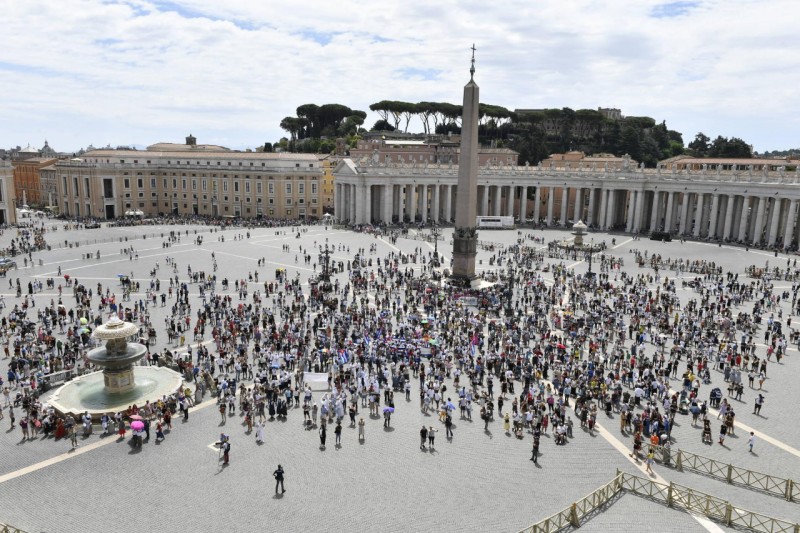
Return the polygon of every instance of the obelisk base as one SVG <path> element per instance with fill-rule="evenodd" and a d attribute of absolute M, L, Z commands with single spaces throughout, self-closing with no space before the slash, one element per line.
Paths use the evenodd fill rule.
<path fill-rule="evenodd" d="M 475 266 L 477 251 L 477 232 L 475 227 L 470 228 L 456 228 L 454 233 L 453 248 L 453 265 L 451 279 L 462 282 L 466 285 L 476 278 Z"/>

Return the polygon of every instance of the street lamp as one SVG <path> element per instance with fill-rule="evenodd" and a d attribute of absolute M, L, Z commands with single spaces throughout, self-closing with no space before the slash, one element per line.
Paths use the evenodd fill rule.
<path fill-rule="evenodd" d="M 514 311 L 512 301 L 513 297 L 514 285 L 514 278 L 515 272 L 512 264 L 509 260 L 507 272 L 507 295 L 506 316 L 513 316 Z"/>
<path fill-rule="evenodd" d="M 434 262 L 434 267 L 438 268 L 440 265 L 438 253 L 438 239 L 440 235 L 440 230 L 437 222 L 434 221 L 431 233 L 434 239 L 434 253 L 435 257 Z"/>

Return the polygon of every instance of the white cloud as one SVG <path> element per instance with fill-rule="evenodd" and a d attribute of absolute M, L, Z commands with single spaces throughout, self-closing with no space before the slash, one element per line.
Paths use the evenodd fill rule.
<path fill-rule="evenodd" d="M 760 150 L 797 147 L 800 72 L 799 39 L 793 24 L 800 14 L 800 6 L 793 0 L 675 2 L 630 0 L 610 2 L 512 1 L 494 4 L 475 1 L 354 2 L 218 0 L 125 1 L 55 0 L 28 2 L 2 1 L 4 20 L 0 34 L 0 102 L 0 146 L 43 142 L 45 136 L 56 149 L 73 150 L 89 144 L 145 144 L 165 140 L 178 141 L 191 131 L 200 141 L 240 147 L 254 146 L 284 136 L 278 122 L 302 104 L 338 102 L 360 110 L 382 99 L 458 102 L 469 71 L 469 45 L 477 43 L 477 78 L 484 102 L 510 107 L 620 107 L 626 115 L 649 115 L 682 132 L 687 143 L 697 133 L 742 137 Z"/>

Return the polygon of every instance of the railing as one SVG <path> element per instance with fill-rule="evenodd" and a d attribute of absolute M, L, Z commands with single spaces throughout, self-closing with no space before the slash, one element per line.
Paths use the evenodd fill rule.
<path fill-rule="evenodd" d="M 0 523 L 0 533 L 25 533 L 25 532 L 12 526 Z"/>
<path fill-rule="evenodd" d="M 631 474 L 618 471 L 617 477 L 623 490 L 648 499 L 663 503 L 671 507 L 702 515 L 710 519 L 723 523 L 728 526 L 743 527 L 756 531 L 774 533 L 800 533 L 800 524 L 781 519 L 771 517 L 734 506 L 730 502 L 702 492 L 671 482 L 667 484 L 657 482 Z"/>
<path fill-rule="evenodd" d="M 729 526 L 744 527 L 754 531 L 773 533 L 800 533 L 800 524 L 764 515 L 734 506 L 728 501 L 673 482 L 666 484 L 617 470 L 617 474 L 611 481 L 557 513 L 520 531 L 520 533 L 552 533 L 567 528 L 577 528 L 593 513 L 613 500 L 619 493 L 623 491 L 661 503 L 670 507 L 701 515 Z"/>
<path fill-rule="evenodd" d="M 747 469 L 682 450 L 666 450 L 659 445 L 653 458 L 664 464 L 668 452 L 669 461 L 674 463 L 676 469 L 680 471 L 686 469 L 696 471 L 727 482 L 767 493 L 767 494 L 783 498 L 791 502 L 800 502 L 800 491 L 796 490 L 798 483 L 791 479 L 771 475 Z"/>
<path fill-rule="evenodd" d="M 601 487 L 557 513 L 521 531 L 521 533 L 548 533 L 558 531 L 567 527 L 580 527 L 580 522 L 595 511 L 609 502 L 622 490 L 622 476 L 619 472 L 618 475 L 608 483 Z"/>

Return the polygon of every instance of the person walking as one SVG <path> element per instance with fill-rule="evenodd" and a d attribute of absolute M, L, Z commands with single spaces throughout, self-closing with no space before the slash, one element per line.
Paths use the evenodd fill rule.
<path fill-rule="evenodd" d="M 434 429 L 433 426 L 429 426 L 428 431 L 428 437 L 429 447 L 432 451 L 434 449 L 435 435 L 435 434 L 438 430 Z"/>
<path fill-rule="evenodd" d="M 70 428 L 69 433 L 72 449 L 76 448 L 78 446 L 77 437 L 77 430 L 75 426 L 74 425 Z"/>
<path fill-rule="evenodd" d="M 364 417 L 360 417 L 358 424 L 358 435 L 359 441 L 364 441 L 365 439 L 365 422 L 363 418 Z"/>
<path fill-rule="evenodd" d="M 281 493 L 282 494 L 286 492 L 284 486 L 284 475 L 285 473 L 281 465 L 279 464 L 276 470 L 273 472 L 273 476 L 276 480 L 275 493 L 278 494 L 278 488 L 280 485 Z"/>
<path fill-rule="evenodd" d="M 219 411 L 221 416 L 221 420 L 222 424 L 226 424 L 226 407 L 224 402 L 219 405 Z"/>
<path fill-rule="evenodd" d="M 650 474 L 654 474 L 654 471 L 652 470 L 652 466 L 654 462 L 654 451 L 651 449 L 648 453 L 646 459 L 646 472 Z"/>
<path fill-rule="evenodd" d="M 337 421 L 334 431 L 335 435 L 335 445 L 339 447 L 341 446 L 341 437 L 342 429 L 341 422 Z"/>
<path fill-rule="evenodd" d="M 229 463 L 229 456 L 231 447 L 230 440 L 230 436 L 224 436 L 222 445 L 223 455 L 223 466 L 227 466 Z"/>
<path fill-rule="evenodd" d="M 446 438 L 451 439 L 453 438 L 452 423 L 452 418 L 449 412 L 448 412 L 445 418 L 446 436 Z"/>
<path fill-rule="evenodd" d="M 754 432 L 750 432 L 750 438 L 749 436 L 748 441 L 749 452 L 753 454 L 753 449 L 755 442 L 755 437 Z"/>
<path fill-rule="evenodd" d="M 426 426 L 423 425 L 420 431 L 420 437 L 421 441 L 420 445 L 420 449 L 423 450 L 425 449 L 425 445 L 428 434 L 428 430 L 427 430 Z"/>
<path fill-rule="evenodd" d="M 320 446 L 323 450 L 324 449 L 326 445 L 326 425 L 323 421 L 320 426 L 319 432 L 320 442 Z"/>
<path fill-rule="evenodd" d="M 264 428 L 265 426 L 263 421 L 259 421 L 256 425 L 256 430 L 255 434 L 257 443 L 263 443 L 264 441 Z"/>

